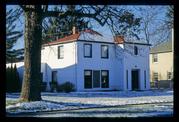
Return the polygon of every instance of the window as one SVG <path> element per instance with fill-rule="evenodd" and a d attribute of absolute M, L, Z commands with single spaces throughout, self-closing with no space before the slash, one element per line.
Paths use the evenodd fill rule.
<path fill-rule="evenodd" d="M 171 80 L 172 78 L 172 73 L 171 72 L 167 72 L 167 80 Z"/>
<path fill-rule="evenodd" d="M 64 46 L 62 45 L 60 46 L 58 46 L 58 59 L 63 59 L 64 57 Z"/>
<path fill-rule="evenodd" d="M 84 82 L 84 88 L 92 88 L 92 71 L 90 70 L 85 70 L 84 73 L 84 80 L 85 84 Z"/>
<path fill-rule="evenodd" d="M 57 71 L 52 71 L 52 82 L 57 82 Z"/>
<path fill-rule="evenodd" d="M 101 78 L 100 75 L 100 70 L 92 70 L 94 71 L 90 70 L 84 70 L 84 88 L 88 88 L 86 89 L 93 88 L 109 88 L 109 71 L 107 70 L 101 70 Z"/>
<path fill-rule="evenodd" d="M 153 54 L 153 62 L 158 62 L 158 55 L 157 54 Z"/>
<path fill-rule="evenodd" d="M 128 90 L 128 70 L 126 70 L 126 86 Z"/>
<path fill-rule="evenodd" d="M 84 57 L 91 58 L 92 56 L 92 44 L 84 44 Z"/>
<path fill-rule="evenodd" d="M 109 48 L 108 50 L 108 45 L 101 45 L 101 58 L 108 58 Z"/>
<path fill-rule="evenodd" d="M 146 69 L 144 72 L 144 88 L 146 88 Z"/>
<path fill-rule="evenodd" d="M 98 70 L 94 70 L 93 73 L 93 88 L 99 88 L 100 86 L 100 71 Z"/>
<path fill-rule="evenodd" d="M 158 74 L 159 73 L 155 72 L 153 74 L 153 81 L 158 81 Z"/>
<path fill-rule="evenodd" d="M 109 74 L 108 70 L 102 70 L 101 73 L 101 87 L 104 88 L 109 88 Z"/>
<path fill-rule="evenodd" d="M 138 55 L 138 50 L 137 46 L 134 46 L 134 55 Z"/>

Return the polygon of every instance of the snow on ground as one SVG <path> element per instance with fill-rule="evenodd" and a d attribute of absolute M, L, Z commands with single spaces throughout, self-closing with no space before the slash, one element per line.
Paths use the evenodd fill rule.
<path fill-rule="evenodd" d="M 64 108 L 64 106 L 59 104 L 54 104 L 49 102 L 41 101 L 38 101 L 34 102 L 29 102 L 31 103 L 26 102 L 22 103 L 18 103 L 14 105 L 10 105 L 6 107 L 6 112 L 13 112 L 17 113 L 22 112 L 34 112 L 42 110 L 47 110 L 45 111 L 51 110 L 55 110 L 55 108 Z"/>
<path fill-rule="evenodd" d="M 62 110 L 77 109 L 82 108 L 101 107 L 112 106 L 125 105 L 134 104 L 155 103 L 169 102 L 173 102 L 173 91 L 164 90 L 162 91 L 156 90 L 153 90 L 149 91 L 122 91 L 102 92 L 81 92 L 61 93 L 41 93 L 43 101 L 32 102 L 28 103 L 20 103 L 13 105 L 6 106 L 6 111 L 9 112 L 17 113 L 22 112 L 32 112 L 41 111 Z M 18 100 L 19 96 L 19 93 L 13 93 L 9 94 L 6 94 L 6 100 L 9 101 L 14 101 Z"/>
<path fill-rule="evenodd" d="M 38 101 L 34 102 L 28 102 L 18 103 L 14 105 L 12 105 L 6 106 L 6 112 L 13 113 L 29 112 L 35 112 L 46 111 L 61 110 L 65 110 L 74 109 L 71 105 L 71 107 L 55 103 L 44 101 Z"/>
<path fill-rule="evenodd" d="M 82 109 L 74 110 L 60 111 L 46 112 L 27 114 L 23 114 L 9 115 L 12 117 L 111 117 L 150 117 L 162 117 L 160 116 L 168 117 L 172 117 L 173 115 L 173 103 L 160 103 L 156 104 L 151 104 L 133 105 L 122 106 L 108 107 L 98 108 Z"/>

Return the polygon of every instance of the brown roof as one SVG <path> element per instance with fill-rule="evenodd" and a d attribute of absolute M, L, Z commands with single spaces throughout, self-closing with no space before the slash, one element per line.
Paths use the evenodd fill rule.
<path fill-rule="evenodd" d="M 87 29 L 83 31 L 82 32 L 70 35 L 63 38 L 61 38 L 55 41 L 49 42 L 45 44 L 44 43 L 44 47 L 46 45 L 52 45 L 65 42 L 77 41 L 81 33 L 84 32 L 89 33 L 93 35 L 96 34 L 94 35 L 98 35 L 103 36 L 101 34 L 93 30 Z"/>
<path fill-rule="evenodd" d="M 75 41 L 79 38 L 80 34 L 78 33 L 76 34 L 70 35 L 63 38 L 61 38 L 55 41 L 49 42 L 43 45 L 51 45 L 60 43 L 65 42 Z"/>

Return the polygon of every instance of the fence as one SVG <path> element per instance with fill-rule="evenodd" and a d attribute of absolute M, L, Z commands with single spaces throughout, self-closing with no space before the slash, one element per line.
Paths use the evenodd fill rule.
<path fill-rule="evenodd" d="M 173 89 L 173 81 L 171 80 L 159 80 L 161 81 L 151 82 L 150 83 L 151 88 L 158 88 L 161 89 L 159 88 L 169 89 L 167 88 Z"/>

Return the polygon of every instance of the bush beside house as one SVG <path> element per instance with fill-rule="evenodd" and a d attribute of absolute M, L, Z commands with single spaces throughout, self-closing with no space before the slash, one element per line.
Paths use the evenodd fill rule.
<path fill-rule="evenodd" d="M 74 84 L 73 84 L 70 82 L 66 82 L 62 84 L 57 86 L 57 91 L 60 92 L 64 92 L 68 93 L 74 91 Z"/>

